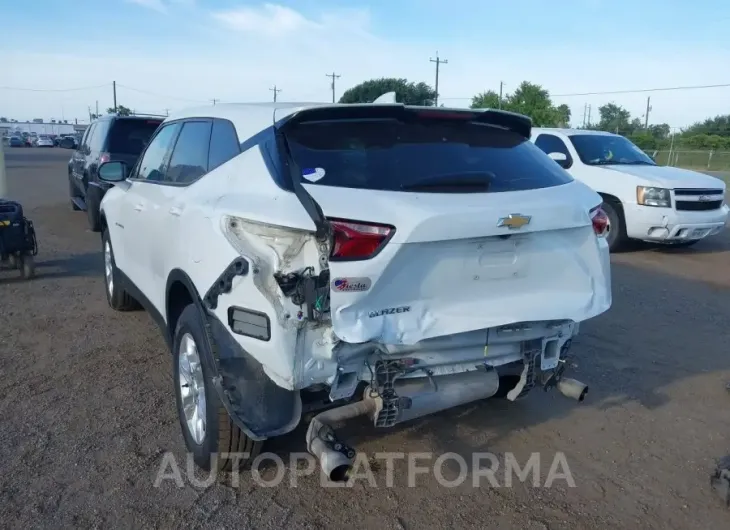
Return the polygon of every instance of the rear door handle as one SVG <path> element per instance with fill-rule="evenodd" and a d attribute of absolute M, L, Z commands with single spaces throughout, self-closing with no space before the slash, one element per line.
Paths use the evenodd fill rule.
<path fill-rule="evenodd" d="M 180 216 L 182 212 L 183 208 L 180 206 L 172 206 L 169 211 L 170 214 L 176 216 Z"/>

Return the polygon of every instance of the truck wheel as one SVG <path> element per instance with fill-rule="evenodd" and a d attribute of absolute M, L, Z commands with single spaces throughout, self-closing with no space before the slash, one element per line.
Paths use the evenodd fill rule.
<path fill-rule="evenodd" d="M 233 423 L 225 408 L 222 404 L 212 381 L 212 374 L 204 359 L 213 357 L 209 345 L 211 339 L 197 307 L 191 304 L 184 309 L 178 321 L 173 340 L 174 383 L 178 414 L 186 447 L 193 456 L 195 463 L 204 470 L 236 471 L 254 459 L 260 452 L 263 442 L 252 440 Z"/>
<path fill-rule="evenodd" d="M 113 251 L 108 231 L 105 230 L 102 236 L 102 242 L 104 258 L 105 288 L 108 303 L 111 308 L 118 311 L 129 311 L 137 307 L 137 303 L 123 288 L 120 284 L 119 277 L 119 273 L 115 263 Z"/>
<path fill-rule="evenodd" d="M 622 250 L 626 245 L 629 239 L 626 233 L 626 227 L 622 206 L 612 201 L 603 200 L 602 208 L 608 217 L 609 223 L 609 227 L 607 236 L 607 243 L 611 252 L 616 252 Z"/>

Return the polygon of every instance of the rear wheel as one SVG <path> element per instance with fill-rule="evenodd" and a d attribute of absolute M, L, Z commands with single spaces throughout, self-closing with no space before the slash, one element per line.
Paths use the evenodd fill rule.
<path fill-rule="evenodd" d="M 601 206 L 608 218 L 608 232 L 606 236 L 610 252 L 619 251 L 625 247 L 629 239 L 626 232 L 626 227 L 623 209 L 620 204 L 613 201 L 605 200 Z"/>
<path fill-rule="evenodd" d="M 103 231 L 102 240 L 104 259 L 105 287 L 108 303 L 111 308 L 118 311 L 128 311 L 136 308 L 136 302 L 124 289 L 120 284 L 119 273 L 115 263 L 113 251 L 108 231 Z"/>
<path fill-rule="evenodd" d="M 221 402 L 212 380 L 212 374 L 204 359 L 213 357 L 209 346 L 211 338 L 205 328 L 198 309 L 192 303 L 184 309 L 178 321 L 173 342 L 174 377 L 177 408 L 186 448 L 193 456 L 195 463 L 204 470 L 236 471 L 259 455 L 263 442 L 252 440 L 233 423 L 225 408 Z"/>

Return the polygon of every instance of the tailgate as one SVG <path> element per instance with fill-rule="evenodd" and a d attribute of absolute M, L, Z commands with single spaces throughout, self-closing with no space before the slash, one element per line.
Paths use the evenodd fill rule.
<path fill-rule="evenodd" d="M 430 338 L 525 321 L 566 319 L 581 321 L 601 313 L 611 305 L 610 272 L 606 242 L 595 235 L 588 211 L 602 202 L 599 195 L 571 177 L 530 142 L 524 118 L 499 113 L 485 114 L 402 107 L 374 107 L 373 113 L 364 107 L 312 111 L 313 121 L 301 115 L 285 131 L 290 160 L 300 183 L 322 212 L 315 215 L 330 219 L 337 235 L 329 265 L 331 284 L 330 307 L 334 331 L 343 340 L 355 343 L 373 340 L 388 344 L 411 344 Z"/>
<path fill-rule="evenodd" d="M 330 261 L 331 293 L 330 308 L 335 333 L 344 340 L 355 343 L 374 340 L 387 344 L 413 344 L 424 339 L 526 321 L 563 320 L 583 321 L 607 310 L 611 303 L 610 270 L 604 241 L 595 237 L 588 211 L 595 203 L 594 194 L 579 182 L 549 189 L 499 194 L 466 204 L 455 197 L 432 194 L 403 194 L 399 197 L 376 196 L 372 202 L 356 201 L 350 190 L 305 186 L 328 216 L 376 220 L 397 227 L 394 236 L 377 255 L 367 261 Z M 530 223 L 519 229 L 499 227 L 500 221 L 517 213 L 530 217 Z M 354 289 L 343 289 L 343 278 Z"/>

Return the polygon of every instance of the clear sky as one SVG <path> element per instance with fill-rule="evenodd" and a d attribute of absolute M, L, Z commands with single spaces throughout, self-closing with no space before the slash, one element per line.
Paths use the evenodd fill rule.
<path fill-rule="evenodd" d="M 644 115 L 647 94 L 653 99 L 649 122 L 683 126 L 709 116 L 730 113 L 730 88 L 661 92 L 645 94 L 556 97 L 562 94 L 645 88 L 730 83 L 730 3 L 726 0 L 519 0 L 272 0 L 268 3 L 246 0 L 42 0 L 31 2 L 0 0 L 1 51 L 0 87 L 44 89 L 86 88 L 63 92 L 18 91 L 0 88 L 0 116 L 15 118 L 88 118 L 88 107 L 104 109 L 112 105 L 111 81 L 118 82 L 118 102 L 138 111 L 159 113 L 218 99 L 225 102 L 270 100 L 274 84 L 281 88 L 280 101 L 327 101 L 331 99 L 329 72 L 338 72 L 337 93 L 371 77 L 395 76 L 433 84 L 435 52 L 449 61 L 441 67 L 440 92 L 443 103 L 465 107 L 473 94 L 488 89 L 498 90 L 502 80 L 508 92 L 525 79 L 540 84 L 556 95 L 555 102 L 570 104 L 574 123 L 582 122 L 584 105 L 590 103 L 594 120 L 600 105 L 611 100 L 628 108 L 635 117 Z"/>

